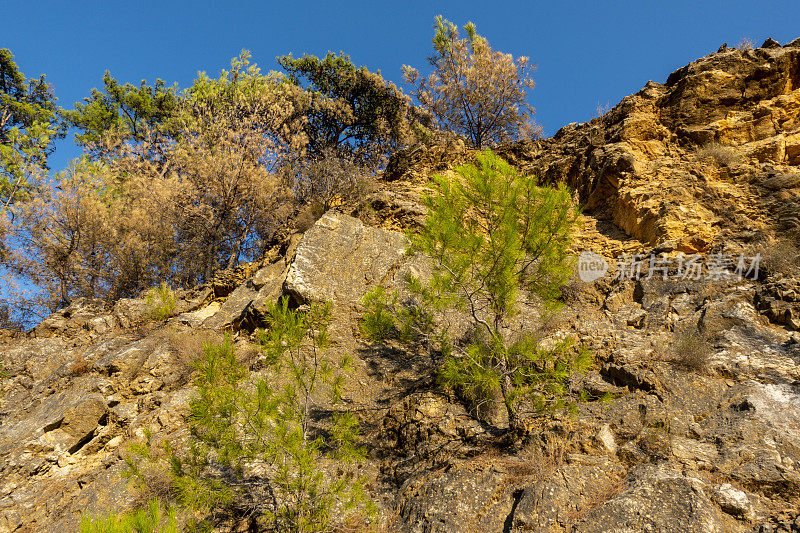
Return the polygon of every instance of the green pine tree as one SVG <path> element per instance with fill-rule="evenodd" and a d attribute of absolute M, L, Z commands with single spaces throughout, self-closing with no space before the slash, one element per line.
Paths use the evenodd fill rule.
<path fill-rule="evenodd" d="M 90 96 L 85 98 L 83 102 L 77 102 L 74 109 L 62 112 L 67 123 L 79 131 L 74 135 L 76 143 L 88 149 L 99 143 L 108 131 L 117 130 L 124 139 L 143 140 L 145 132 L 149 129 L 158 129 L 167 134 L 175 134 L 172 122 L 178 112 L 181 98 L 176 85 L 168 86 L 160 78 L 151 86 L 143 79 L 138 87 L 129 83 L 121 84 L 106 71 L 103 77 L 103 90 L 92 89 Z"/>
<path fill-rule="evenodd" d="M 94 516 L 90 515 L 84 515 L 81 520 L 80 533 L 178 533 L 178 525 L 174 509 L 168 509 L 165 517 L 160 504 L 157 500 L 150 500 L 146 508 L 139 509 L 123 513 L 111 512 L 105 515 Z"/>
<path fill-rule="evenodd" d="M 64 135 L 63 126 L 59 123 L 54 93 L 51 85 L 46 82 L 44 74 L 37 79 L 27 79 L 19 69 L 10 50 L 3 48 L 0 52 L 0 212 L 14 203 L 27 197 L 36 180 L 45 174 L 47 159 L 54 149 L 52 141 Z"/>
<path fill-rule="evenodd" d="M 368 515 L 373 511 L 361 481 L 347 465 L 363 456 L 363 450 L 357 445 L 358 426 L 352 414 L 340 412 L 323 428 L 311 421 L 316 409 L 340 404 L 344 372 L 349 364 L 348 358 L 341 358 L 334 365 L 326 352 L 330 305 L 312 304 L 305 312 L 291 310 L 286 299 L 267 312 L 268 327 L 259 333 L 263 354 L 263 361 L 272 372 L 270 377 L 254 377 L 237 358 L 232 340 L 228 337 L 220 344 L 206 345 L 197 364 L 197 397 L 190 402 L 188 453 L 179 454 L 166 447 L 166 453 L 159 453 L 151 443 L 135 445 L 128 460 L 129 475 L 141 483 L 147 483 L 148 470 L 154 462 L 170 463 L 173 492 L 184 507 L 204 516 L 194 525 L 199 529 L 230 519 L 255 530 L 270 528 L 280 531 L 325 531 L 357 514 Z"/>
<path fill-rule="evenodd" d="M 369 293 L 365 299 L 366 315 L 362 324 L 371 340 L 377 340 L 393 330 L 404 340 L 421 339 L 430 344 L 432 340 L 445 357 L 439 376 L 445 385 L 457 388 L 468 396 L 499 394 L 507 411 L 510 429 L 520 430 L 519 398 L 525 398 L 539 409 L 564 406 L 570 374 L 589 365 L 589 352 L 562 342 L 551 349 L 541 349 L 531 328 L 511 327 L 511 321 L 524 305 L 533 305 L 545 313 L 557 308 L 562 287 L 573 272 L 568 246 L 578 216 L 567 188 L 540 186 L 533 178 L 521 175 L 502 159 L 488 151 L 476 155 L 477 163 L 458 167 L 454 178 L 435 176 L 437 192 L 425 199 L 428 215 L 423 229 L 409 236 L 415 250 L 433 259 L 433 274 L 430 280 L 409 279 L 409 287 L 415 296 L 415 306 L 399 305 L 396 297 L 387 298 L 385 294 Z M 446 327 L 434 323 L 432 317 L 456 309 L 470 317 L 475 332 L 467 345 L 459 349 L 449 343 Z"/>

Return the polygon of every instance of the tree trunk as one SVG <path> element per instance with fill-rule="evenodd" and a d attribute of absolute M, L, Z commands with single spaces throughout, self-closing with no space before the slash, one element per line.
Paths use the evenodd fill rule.
<path fill-rule="evenodd" d="M 518 433 L 522 427 L 520 419 L 516 409 L 513 405 L 510 396 L 513 389 L 513 385 L 511 381 L 511 377 L 506 370 L 505 364 L 503 368 L 500 384 L 501 392 L 507 412 L 509 428 L 510 433 Z"/>
<path fill-rule="evenodd" d="M 216 243 L 209 243 L 206 249 L 205 267 L 204 278 L 203 282 L 208 282 L 212 278 L 216 264 Z"/>

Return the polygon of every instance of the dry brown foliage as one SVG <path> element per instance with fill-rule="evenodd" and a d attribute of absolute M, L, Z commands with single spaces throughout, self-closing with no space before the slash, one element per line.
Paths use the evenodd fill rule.
<path fill-rule="evenodd" d="M 91 371 L 91 364 L 87 361 L 83 355 L 79 355 L 70 363 L 68 373 L 69 377 L 76 377 L 87 374 Z"/>
<path fill-rule="evenodd" d="M 532 483 L 548 479 L 563 466 L 568 448 L 567 438 L 550 433 L 530 441 L 523 446 L 518 455 L 522 461 L 515 468 L 510 470 L 517 478 L 528 478 Z"/>
<path fill-rule="evenodd" d="M 747 51 L 752 50 L 755 46 L 754 42 L 750 38 L 746 37 L 742 37 L 738 44 L 736 46 L 737 49 L 741 51 Z"/>
<path fill-rule="evenodd" d="M 124 184 L 104 165 L 85 163 L 74 165 L 62 175 L 58 185 L 42 187 L 40 194 L 25 203 L 15 206 L 16 221 L 14 235 L 20 245 L 7 262 L 17 272 L 43 289 L 45 301 L 51 309 L 64 305 L 77 295 L 93 297 L 104 296 L 112 298 L 133 293 L 165 275 L 170 267 L 163 252 L 172 245 L 171 230 L 167 222 L 153 214 L 162 209 L 159 201 L 164 191 L 155 184 L 149 186 L 134 177 Z"/>
<path fill-rule="evenodd" d="M 338 206 L 348 206 L 357 207 L 374 187 L 375 167 L 371 165 L 361 165 L 359 160 L 345 154 L 340 156 L 334 149 L 325 149 L 318 155 L 296 160 L 283 170 L 288 184 L 298 202 L 305 207 L 304 216 L 316 220 L 329 209 Z"/>
<path fill-rule="evenodd" d="M 785 236 L 752 246 L 747 255 L 761 254 L 761 265 L 768 274 L 774 274 L 778 273 L 788 276 L 797 276 L 800 272 L 800 245 L 796 244 L 800 241 L 800 230 L 795 230 L 794 232 L 790 232 Z"/>
<path fill-rule="evenodd" d="M 694 156 L 698 160 L 710 158 L 719 165 L 730 167 L 743 161 L 743 156 L 734 148 L 730 146 L 726 146 L 713 142 L 700 147 Z"/>
<path fill-rule="evenodd" d="M 476 33 L 475 26 L 469 22 L 464 28 L 469 36 L 462 39 L 456 26 L 440 16 L 436 18 L 437 32 L 434 38 L 434 55 L 428 59 L 434 70 L 426 77 L 421 77 L 416 69 L 404 65 L 404 75 L 407 82 L 413 86 L 413 93 L 422 106 L 436 118 L 439 127 L 463 135 L 477 148 L 481 148 L 533 137 L 541 131 L 533 122 L 534 108 L 527 103 L 527 92 L 535 85 L 530 75 L 534 69 L 527 57 L 520 57 L 515 60 L 512 55 L 493 50 L 486 39 Z"/>
<path fill-rule="evenodd" d="M 79 295 L 112 299 L 133 295 L 165 281 L 175 286 L 187 286 L 209 279 L 217 268 L 229 268 L 260 253 L 263 241 L 279 230 L 292 210 L 291 193 L 278 174 L 278 168 L 304 150 L 307 140 L 302 130 L 304 118 L 295 113 L 297 103 L 303 98 L 302 90 L 273 73 L 264 75 L 242 55 L 217 81 L 201 76 L 183 98 L 170 127 L 145 131 L 134 141 L 115 131 L 107 132 L 94 152 L 104 156 L 97 161 L 77 161 L 52 184 L 44 184 L 36 196 L 13 207 L 14 224 L 2 224 L 7 243 L 12 238 L 17 246 L 3 260 L 13 273 L 44 289 L 40 304 L 50 310 L 64 305 Z"/>

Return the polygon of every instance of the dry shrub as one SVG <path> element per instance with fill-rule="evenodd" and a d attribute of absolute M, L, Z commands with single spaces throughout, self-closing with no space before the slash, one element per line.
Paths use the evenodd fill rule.
<path fill-rule="evenodd" d="M 595 113 L 595 117 L 601 117 L 607 114 L 612 108 L 608 100 L 606 103 L 602 104 L 598 102 L 596 106 Z"/>
<path fill-rule="evenodd" d="M 619 495 L 623 492 L 626 487 L 625 479 L 616 479 L 599 486 L 596 485 L 591 487 L 592 490 L 591 495 L 585 503 L 580 508 L 576 508 L 568 512 L 565 517 L 566 524 L 574 524 L 587 516 L 593 511 L 599 508 L 605 503 Z"/>
<path fill-rule="evenodd" d="M 750 38 L 746 37 L 742 37 L 738 44 L 737 44 L 736 48 L 741 51 L 746 51 L 751 50 L 755 47 L 754 43 Z"/>
<path fill-rule="evenodd" d="M 301 207 L 294 219 L 294 230 L 300 233 L 304 233 L 313 227 L 325 212 L 321 205 L 313 203 Z"/>
<path fill-rule="evenodd" d="M 568 438 L 563 436 L 550 433 L 543 433 L 537 438 L 532 439 L 524 445 L 517 455 L 523 462 L 515 464 L 514 468 L 508 465 L 510 474 L 519 479 L 525 478 L 535 482 L 548 479 L 563 466 L 568 449 Z"/>
<path fill-rule="evenodd" d="M 671 440 L 669 434 L 668 429 L 664 427 L 647 428 L 638 438 L 637 443 L 640 449 L 652 459 L 657 460 L 663 460 L 668 459 L 671 455 Z"/>
<path fill-rule="evenodd" d="M 141 486 L 141 492 L 137 494 L 137 501 L 143 503 L 152 500 L 157 500 L 163 502 L 171 501 L 175 497 L 174 492 L 173 479 L 168 470 L 154 466 L 143 468 L 143 482 Z"/>
<path fill-rule="evenodd" d="M 310 208 L 311 215 L 318 218 L 330 208 L 338 206 L 354 206 L 360 204 L 373 187 L 374 176 L 376 168 L 359 164 L 357 160 L 346 154 L 338 154 L 334 149 L 324 149 L 321 154 L 301 159 L 286 167 L 285 171 L 289 185 L 299 203 Z"/>
<path fill-rule="evenodd" d="M 303 99 L 303 91 L 275 72 L 264 76 L 243 54 L 217 81 L 202 75 L 180 101 L 168 129 L 144 127 L 134 139 L 119 130 L 106 130 L 89 151 L 104 155 L 96 161 L 80 160 L 53 181 L 44 183 L 35 196 L 14 205 L 13 225 L 2 230 L 5 241 L 15 245 L 2 259 L 11 271 L 42 289 L 44 308 L 57 309 L 79 296 L 115 299 L 136 294 L 163 281 L 183 287 L 208 280 L 216 269 L 231 267 L 260 254 L 263 242 L 283 226 L 291 198 L 276 170 L 284 161 L 303 151 L 308 141 L 302 131 L 303 118 L 295 115 L 296 104 Z"/>
<path fill-rule="evenodd" d="M 785 237 L 778 238 L 767 242 L 763 244 L 754 246 L 750 251 L 748 255 L 760 254 L 761 258 L 760 266 L 769 274 L 775 274 L 779 273 L 788 276 L 796 276 L 800 271 L 800 246 L 797 244 L 800 239 L 800 231 L 796 231 Z"/>
<path fill-rule="evenodd" d="M 83 355 L 79 355 L 70 363 L 67 374 L 70 377 L 76 377 L 87 374 L 91 371 L 91 366 L 90 364 Z"/>
<path fill-rule="evenodd" d="M 160 333 L 161 338 L 167 342 L 174 361 L 180 370 L 179 383 L 188 383 L 195 368 L 195 362 L 203 353 L 204 346 L 222 343 L 223 337 L 219 332 L 211 330 L 196 330 L 192 329 L 180 330 L 169 328 Z M 236 344 L 236 360 L 249 368 L 253 366 L 261 353 L 256 346 L 248 342 L 243 341 Z"/>
<path fill-rule="evenodd" d="M 712 352 L 708 340 L 708 336 L 702 333 L 695 327 L 685 327 L 675 330 L 672 348 L 675 363 L 688 370 L 700 373 L 703 373 L 707 371 Z"/>
<path fill-rule="evenodd" d="M 698 148 L 695 155 L 695 160 L 700 160 L 710 158 L 719 165 L 729 167 L 741 162 L 743 158 L 741 154 L 734 148 L 730 146 L 726 146 L 713 142 Z"/>
<path fill-rule="evenodd" d="M 135 504 L 140 506 L 151 500 L 157 500 L 161 502 L 175 502 L 176 494 L 173 475 L 168 465 L 171 451 L 168 441 L 163 440 L 157 444 L 154 442 L 152 432 L 146 428 L 144 440 L 134 438 L 130 440 L 122 455 L 126 465 L 122 475 L 132 481 L 138 491 Z"/>
<path fill-rule="evenodd" d="M 222 337 L 219 333 L 208 330 L 185 330 L 167 329 L 161 335 L 168 344 L 175 363 L 179 372 L 178 383 L 185 384 L 189 382 L 195 369 L 195 362 L 203 353 L 203 347 L 208 344 L 221 343 Z"/>

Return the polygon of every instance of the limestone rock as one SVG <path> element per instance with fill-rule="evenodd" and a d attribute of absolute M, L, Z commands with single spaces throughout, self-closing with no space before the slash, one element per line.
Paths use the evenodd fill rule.
<path fill-rule="evenodd" d="M 25 450 L 34 451 L 66 451 L 73 453 L 92 437 L 99 424 L 104 420 L 108 411 L 106 403 L 102 396 L 82 393 L 77 390 L 50 396 L 42 405 L 27 417 L 3 425 L 0 429 L 0 455 L 21 453 Z"/>
<path fill-rule="evenodd" d="M 783 325 L 792 330 L 800 331 L 800 280 L 789 278 L 771 280 L 759 286 L 755 296 L 756 307 L 768 317 L 774 323 Z"/>
<path fill-rule="evenodd" d="M 503 486 L 503 480 L 510 475 L 506 467 L 498 465 L 479 465 L 459 464 L 443 472 L 435 471 L 414 483 L 409 483 L 404 491 L 399 508 L 400 519 L 407 525 L 403 530 L 413 533 L 445 533 L 467 531 L 503 531 L 505 523 L 512 513 L 514 503 L 512 486 Z"/>
<path fill-rule="evenodd" d="M 144 298 L 122 298 L 115 303 L 113 312 L 115 317 L 123 328 L 129 328 L 138 323 L 148 318 L 151 311 Z"/>
<path fill-rule="evenodd" d="M 689 253 L 708 251 L 714 243 L 732 239 L 744 229 L 778 232 L 783 224 L 796 225 L 790 212 L 798 213 L 800 206 L 796 179 L 800 154 L 797 88 L 788 82 L 800 64 L 800 50 L 795 43 L 782 47 L 769 38 L 759 50 L 748 53 L 728 47 L 673 72 L 664 83 L 649 82 L 641 91 L 626 98 L 605 115 L 583 124 L 565 126 L 552 138 L 506 148 L 500 151 L 511 161 L 546 182 L 564 182 L 576 190 L 588 214 L 611 221 L 631 237 L 656 247 L 672 242 L 672 249 Z M 762 174 L 764 166 L 769 164 L 771 176 L 761 187 L 748 183 L 748 176 Z M 774 193 L 775 189 L 788 192 L 778 197 Z"/>
<path fill-rule="evenodd" d="M 597 439 L 601 444 L 605 450 L 611 454 L 615 454 L 617 451 L 617 445 L 613 434 L 608 424 L 601 427 L 596 436 Z"/>
<path fill-rule="evenodd" d="M 99 328 L 103 333 L 115 325 L 113 318 L 105 314 L 106 309 L 103 301 L 86 298 L 78 298 L 64 308 L 54 313 L 35 327 L 33 332 L 36 337 L 45 337 L 57 334 L 74 334 L 86 330 Z"/>
<path fill-rule="evenodd" d="M 577 523 L 574 530 L 580 532 L 651 531 L 655 532 L 684 531 L 723 532 L 723 528 L 715 507 L 706 494 L 706 485 L 699 479 L 686 476 L 668 467 L 660 467 L 652 465 L 644 465 L 631 472 L 627 488 L 589 513 L 587 517 Z"/>
<path fill-rule="evenodd" d="M 407 245 L 406 237 L 400 233 L 365 226 L 359 219 L 329 211 L 304 235 L 298 246 L 294 260 L 290 266 L 284 287 L 285 292 L 301 302 L 326 301 L 358 302 L 370 285 L 379 284 L 403 258 Z"/>
<path fill-rule="evenodd" d="M 258 291 L 253 287 L 251 282 L 248 281 L 240 285 L 229 294 L 219 310 L 203 322 L 205 327 L 215 329 L 234 328 L 238 328 L 244 318 L 248 308 L 258 293 Z"/>
<path fill-rule="evenodd" d="M 753 510 L 752 505 L 747 495 L 744 491 L 735 488 L 727 482 L 714 487 L 712 495 L 712 499 L 727 513 L 747 519 L 753 519 Z"/>
<path fill-rule="evenodd" d="M 221 305 L 217 302 L 212 302 L 212 303 L 202 308 L 189 312 L 182 313 L 175 318 L 176 321 L 191 327 L 199 327 L 208 319 L 220 311 Z"/>
<path fill-rule="evenodd" d="M 285 262 L 281 260 L 258 270 L 253 277 L 249 279 L 236 288 L 226 299 L 221 308 L 203 322 L 204 327 L 216 329 L 232 328 L 237 329 L 246 321 L 257 323 L 262 319 L 267 306 L 276 303 L 283 293 L 282 288 L 288 272 Z"/>
<path fill-rule="evenodd" d="M 710 443 L 705 443 L 692 439 L 680 437 L 675 437 L 671 443 L 671 450 L 673 455 L 680 461 L 685 461 L 696 467 L 698 466 L 711 467 L 719 454 L 715 445 Z"/>
<path fill-rule="evenodd" d="M 549 531 L 563 529 L 570 526 L 568 517 L 588 511 L 598 499 L 606 498 L 613 494 L 622 483 L 624 468 L 620 463 L 612 459 L 572 454 L 568 463 L 556 469 L 553 475 L 547 476 L 545 471 L 545 479 L 536 479 L 536 475 L 529 478 L 521 477 L 520 483 L 526 485 L 518 492 L 511 522 L 514 531 Z"/>

